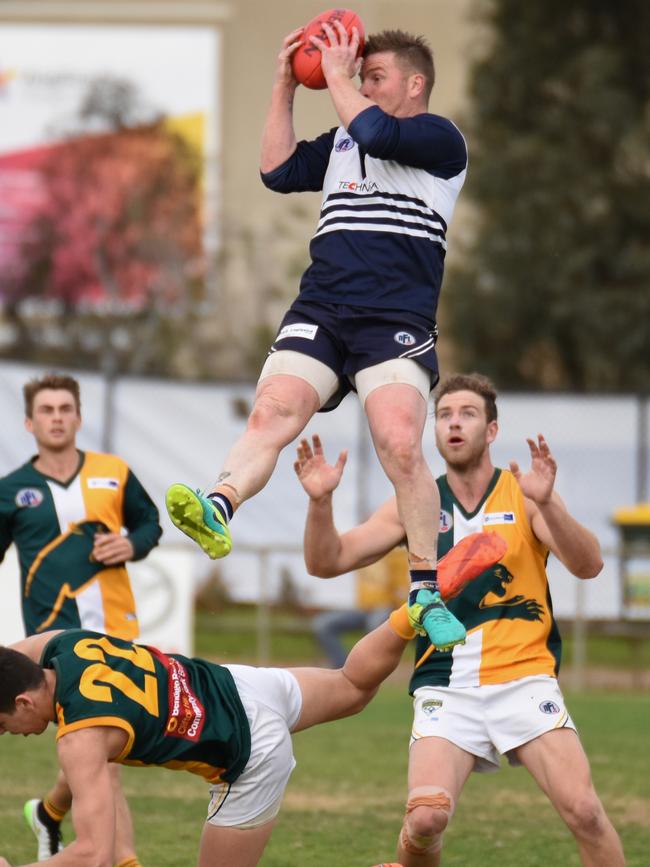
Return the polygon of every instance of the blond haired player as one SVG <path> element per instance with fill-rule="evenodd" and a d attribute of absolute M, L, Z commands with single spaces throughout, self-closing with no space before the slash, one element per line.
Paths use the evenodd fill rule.
<path fill-rule="evenodd" d="M 583 864 L 589 867 L 621 867 L 625 863 L 621 843 L 593 787 L 587 759 L 557 683 L 561 644 L 552 609 L 545 567 L 550 550 L 578 579 L 594 578 L 603 567 L 598 539 L 570 515 L 554 488 L 556 465 L 544 437 L 529 441 L 532 467 L 526 474 L 513 462 L 508 471 L 493 467 L 489 449 L 498 432 L 495 388 L 485 377 L 475 374 L 451 376 L 440 385 L 435 401 L 436 444 L 446 464 L 446 474 L 437 480 L 441 501 L 438 556 L 472 532 L 499 534 L 507 543 L 507 553 L 447 604 L 468 630 L 467 643 L 447 653 L 432 653 L 426 638 L 418 638 L 415 669 L 410 688 L 415 700 L 410 752 L 407 810 L 398 845 L 398 858 L 403 867 L 439 867 L 443 835 L 470 772 L 498 769 L 500 753 L 527 768 L 575 836 Z M 376 559 L 402 540 L 405 532 L 393 498 L 384 504 L 364 523 L 340 536 L 333 520 L 332 493 L 341 478 L 342 464 L 327 466 L 318 441 L 314 450 L 303 440 L 295 469 L 310 498 L 305 537 L 305 558 L 311 573 L 329 578 Z M 405 638 L 412 634 L 403 611 L 391 616 L 393 624 Z"/>

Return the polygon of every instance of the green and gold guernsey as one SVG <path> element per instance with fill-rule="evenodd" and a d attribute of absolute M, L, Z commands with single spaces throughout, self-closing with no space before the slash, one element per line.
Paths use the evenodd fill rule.
<path fill-rule="evenodd" d="M 27 635 L 51 629 L 85 627 L 132 640 L 138 635 L 138 626 L 133 595 L 127 570 L 123 564 L 107 567 L 92 559 L 94 533 L 107 531 L 119 533 L 123 526 L 128 530 L 136 560 L 143 558 L 156 545 L 161 533 L 157 509 L 144 488 L 122 459 L 113 455 L 80 451 L 77 472 L 65 482 L 50 478 L 36 469 L 31 460 L 0 480 L 0 562 L 12 541 L 17 547 L 21 573 L 23 618 Z"/>
<path fill-rule="evenodd" d="M 73 629 L 60 633 L 47 643 L 40 662 L 44 668 L 54 669 L 57 677 L 55 703 L 58 725 L 57 739 L 82 728 L 113 725 L 127 733 L 126 745 L 114 762 L 142 766 L 161 766 L 198 774 L 211 783 L 234 781 L 242 772 L 250 756 L 250 727 L 232 675 L 226 668 L 200 659 L 191 659 L 177 654 L 167 655 L 156 649 L 89 631 Z"/>
<path fill-rule="evenodd" d="M 416 640 L 416 666 L 411 681 L 410 692 L 422 686 L 467 687 L 502 683 L 533 675 L 557 676 L 561 658 L 561 640 L 553 614 L 546 570 L 548 550 L 535 536 L 527 518 L 524 499 L 517 481 L 509 471 L 496 469 L 481 501 L 473 512 L 467 513 L 454 495 L 444 475 L 437 480 L 441 501 L 438 553 L 439 559 L 454 545 L 472 532 L 495 532 L 505 539 L 508 549 L 502 559 L 467 585 L 459 596 L 447 602 L 448 608 L 467 628 L 467 641 L 449 652 L 433 652 L 429 640 L 423 637 Z"/>

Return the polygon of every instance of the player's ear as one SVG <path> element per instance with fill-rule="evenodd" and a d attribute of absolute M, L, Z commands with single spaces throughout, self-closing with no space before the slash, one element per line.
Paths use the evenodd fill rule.
<path fill-rule="evenodd" d="M 498 424 L 496 420 L 490 421 L 487 426 L 487 433 L 486 440 L 489 445 L 495 440 L 498 433 Z"/>
<path fill-rule="evenodd" d="M 409 78 L 409 95 L 415 99 L 423 94 L 425 86 L 425 77 L 420 73 L 413 73 Z"/>
<path fill-rule="evenodd" d="M 32 708 L 34 703 L 31 695 L 27 693 L 21 693 L 16 696 L 15 701 L 15 710 L 22 710 Z"/>

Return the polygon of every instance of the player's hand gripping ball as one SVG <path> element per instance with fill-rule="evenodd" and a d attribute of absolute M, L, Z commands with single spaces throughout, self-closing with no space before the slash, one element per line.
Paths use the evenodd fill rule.
<path fill-rule="evenodd" d="M 334 8 L 321 13 L 306 25 L 303 34 L 303 44 L 299 46 L 293 54 L 291 59 L 293 74 L 299 83 L 311 89 L 325 89 L 327 85 L 321 66 L 321 51 L 310 40 L 310 36 L 316 36 L 327 42 L 329 38 L 323 28 L 324 22 L 334 27 L 334 22 L 339 21 L 345 29 L 350 39 L 352 35 L 352 29 L 356 26 L 359 36 L 358 57 L 363 53 L 365 34 L 363 25 L 358 15 L 351 10 L 340 8 Z"/>

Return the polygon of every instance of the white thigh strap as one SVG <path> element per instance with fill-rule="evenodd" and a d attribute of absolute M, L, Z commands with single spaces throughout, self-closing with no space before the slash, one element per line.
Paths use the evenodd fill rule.
<path fill-rule="evenodd" d="M 291 350 L 280 350 L 269 355 L 263 367 L 258 382 L 269 376 L 279 374 L 295 376 L 309 383 L 318 393 L 321 408 L 339 388 L 339 380 L 337 374 L 330 368 L 322 362 L 305 354 Z"/>
<path fill-rule="evenodd" d="M 427 402 L 431 388 L 431 371 L 411 359 L 390 359 L 357 372 L 355 376 L 355 385 L 362 407 L 368 395 L 375 389 L 384 385 L 400 383 L 411 385 L 421 393 L 425 401 Z"/>

